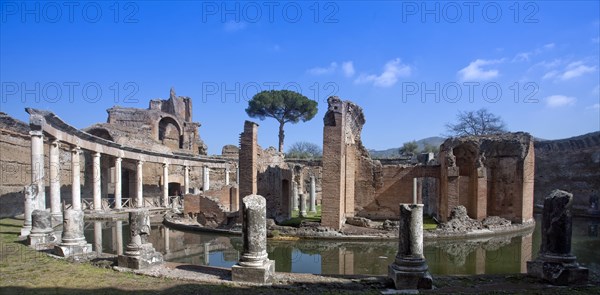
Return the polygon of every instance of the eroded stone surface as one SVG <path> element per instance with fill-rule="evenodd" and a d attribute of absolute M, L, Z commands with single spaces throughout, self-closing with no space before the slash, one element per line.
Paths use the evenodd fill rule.
<path fill-rule="evenodd" d="M 84 211 L 69 209 L 64 212 L 63 217 L 64 218 L 63 227 L 62 240 L 60 244 L 54 248 L 55 255 L 66 257 L 72 256 L 85 255 L 92 252 L 92 245 L 86 242 L 84 234 Z"/>
<path fill-rule="evenodd" d="M 588 269 L 579 266 L 576 261 L 576 257 L 571 254 L 572 220 L 570 209 L 572 202 L 573 194 L 559 190 L 554 190 L 545 198 L 542 221 L 542 242 L 538 257 L 533 261 L 527 261 L 527 273 L 533 276 L 557 285 L 585 284 L 588 280 Z"/>
<path fill-rule="evenodd" d="M 118 255 L 118 265 L 121 267 L 125 267 L 135 269 L 140 269 L 163 263 L 163 256 L 153 248 L 152 244 L 148 242 L 148 238 L 151 231 L 149 212 L 146 210 L 137 210 L 129 213 L 130 233 L 130 242 L 126 247 L 124 255 Z"/>
<path fill-rule="evenodd" d="M 57 242 L 57 238 L 54 233 L 52 225 L 52 217 L 50 212 L 45 210 L 34 210 L 32 214 L 32 227 L 31 232 L 28 238 L 28 243 L 30 247 L 37 249 L 49 249 L 54 247 Z"/>

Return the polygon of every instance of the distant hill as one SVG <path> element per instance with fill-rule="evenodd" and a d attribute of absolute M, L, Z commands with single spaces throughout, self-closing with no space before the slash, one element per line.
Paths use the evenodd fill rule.
<path fill-rule="evenodd" d="M 400 147 L 395 147 L 397 148 L 392 148 L 384 150 L 371 150 L 373 149 L 368 150 L 372 158 L 395 158 L 399 157 L 398 151 Z M 422 139 L 416 141 L 419 147 L 419 150 L 422 150 L 426 144 L 437 146 L 441 145 L 446 138 L 441 137 L 433 136 L 435 137 L 430 137 Z"/>

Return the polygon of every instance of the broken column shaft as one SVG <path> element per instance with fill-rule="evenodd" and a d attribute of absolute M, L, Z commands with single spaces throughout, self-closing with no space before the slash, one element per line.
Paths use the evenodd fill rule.
<path fill-rule="evenodd" d="M 54 248 L 54 251 L 56 255 L 65 257 L 81 255 L 86 255 L 92 251 L 92 245 L 87 243 L 84 234 L 84 211 L 69 209 L 64 212 L 63 217 L 64 218 L 63 227 L 62 239 L 61 243 Z"/>
<path fill-rule="evenodd" d="M 152 244 L 148 242 L 148 238 L 151 228 L 148 210 L 143 209 L 139 209 L 134 211 L 129 212 L 130 234 L 130 242 L 126 247 L 124 255 L 118 255 L 118 266 L 136 269 L 140 269 L 159 264 L 163 262 L 163 256 L 153 248 Z"/>
<path fill-rule="evenodd" d="M 423 204 L 400 204 L 400 215 L 399 238 L 398 251 L 394 263 L 390 264 L 388 268 L 388 275 L 394 282 L 396 289 L 432 289 L 432 279 L 429 273 L 427 264 L 423 254 Z"/>
<path fill-rule="evenodd" d="M 267 249 L 266 212 L 266 201 L 262 196 L 256 195 L 249 195 L 244 198 L 242 202 L 243 218 L 242 230 L 243 240 L 243 253 L 238 263 L 232 267 L 232 277 L 233 281 L 243 281 L 263 284 L 270 281 L 275 271 L 275 265 L 273 260 L 269 260 L 266 250 Z"/>

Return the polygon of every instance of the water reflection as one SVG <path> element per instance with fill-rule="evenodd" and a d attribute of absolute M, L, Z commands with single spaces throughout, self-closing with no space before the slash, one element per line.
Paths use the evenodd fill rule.
<path fill-rule="evenodd" d="M 363 274 L 386 275 L 388 265 L 393 262 L 397 249 L 397 241 L 341 241 L 299 240 L 297 241 L 269 241 L 267 249 L 270 258 L 275 260 L 277 271 L 284 272 L 326 274 Z M 511 236 L 500 236 L 483 239 L 455 241 L 426 241 L 424 251 L 431 274 L 487 274 L 520 273 L 526 272 L 526 261 L 534 259 L 537 255 L 541 241 L 540 229 L 542 222 L 538 219 L 535 231 Z M 226 236 L 208 233 L 185 232 L 167 228 L 161 224 L 153 224 L 149 240 L 157 250 L 163 253 L 165 260 L 175 262 L 223 267 L 230 267 L 238 261 L 242 247 L 241 236 Z M 123 245 L 129 243 L 129 224 L 125 221 L 95 221 L 87 224 L 85 233 L 87 241 L 93 241 L 94 251 L 116 254 L 123 254 Z M 600 259 L 595 252 L 600 246 L 598 235 L 598 220 L 574 218 L 572 251 L 584 267 L 600 268 Z"/>

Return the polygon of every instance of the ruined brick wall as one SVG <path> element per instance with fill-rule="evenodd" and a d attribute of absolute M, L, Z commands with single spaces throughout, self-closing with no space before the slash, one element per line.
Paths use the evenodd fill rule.
<path fill-rule="evenodd" d="M 440 184 L 440 198 L 438 203 L 439 219 L 446 221 L 450 210 L 457 205 L 465 206 L 470 217 L 480 220 L 488 216 L 499 216 L 517 223 L 522 223 L 532 220 L 534 167 L 535 163 L 531 136 L 527 133 L 517 132 L 491 136 L 451 138 L 443 143 L 440 150 L 441 173 Z"/>
<path fill-rule="evenodd" d="M 358 106 L 351 102 L 342 100 L 335 96 L 328 99 L 328 110 L 324 118 L 323 144 L 322 215 L 321 223 L 325 226 L 338 229 L 344 224 L 346 217 L 354 216 L 355 194 L 354 181 L 359 151 L 362 147 L 360 136 L 365 121 L 362 109 Z"/>
<path fill-rule="evenodd" d="M 575 214 L 599 214 L 600 208 L 600 132 L 594 132 L 579 136 L 560 140 L 540 141 L 535 141 L 535 185 L 534 198 L 536 204 L 543 204 L 543 199 L 554 189 L 560 189 L 573 193 L 573 208 Z"/>
<path fill-rule="evenodd" d="M 244 126 L 244 130 L 240 135 L 239 169 L 240 178 L 239 187 L 239 204 L 238 208 L 242 208 L 242 201 L 244 197 L 257 193 L 257 171 L 258 149 L 257 138 L 258 124 L 250 121 L 245 121 Z"/>

